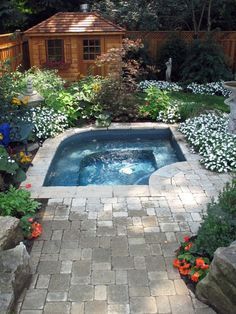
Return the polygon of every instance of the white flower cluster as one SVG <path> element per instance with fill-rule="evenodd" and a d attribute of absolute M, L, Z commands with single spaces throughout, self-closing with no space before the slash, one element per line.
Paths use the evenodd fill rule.
<path fill-rule="evenodd" d="M 220 82 L 215 82 L 203 84 L 193 83 L 187 85 L 186 90 L 194 94 L 211 95 L 217 95 L 227 97 L 230 95 L 230 91 L 223 87 L 223 81 L 218 81 Z M 179 91 L 183 90 L 183 87 L 177 83 L 170 82 L 164 81 L 148 80 L 144 80 L 146 81 L 141 81 L 138 86 L 140 90 L 144 90 L 150 86 L 155 86 L 160 89 L 162 90 L 173 91 Z"/>
<path fill-rule="evenodd" d="M 34 124 L 34 131 L 33 131 L 36 137 L 41 140 L 51 137 L 53 137 L 62 132 L 67 128 L 68 128 L 68 120 L 66 116 L 62 113 L 55 111 L 55 110 L 43 107 L 36 107 L 31 109 L 30 110 L 30 111 L 25 113 L 24 117 L 22 117 L 22 120 Z"/>
<path fill-rule="evenodd" d="M 143 91 L 144 90 L 151 86 L 154 86 L 162 90 L 175 91 L 181 91 L 183 88 L 179 85 L 176 83 L 164 81 L 148 80 L 144 80 L 146 81 L 142 81 L 138 84 L 138 88 Z"/>
<path fill-rule="evenodd" d="M 231 92 L 225 88 L 224 89 L 223 82 L 224 81 L 218 81 L 220 82 L 215 82 L 204 84 L 190 83 L 192 84 L 187 85 L 187 90 L 195 94 L 199 94 L 216 95 L 221 95 L 225 97 L 227 97 L 229 96 Z"/>
<path fill-rule="evenodd" d="M 186 138 L 195 151 L 198 151 L 202 157 L 200 161 L 206 168 L 213 171 L 221 172 L 236 171 L 236 135 L 234 135 L 227 133 L 228 115 L 225 114 L 220 116 L 214 113 L 209 113 L 207 114 L 203 114 L 197 117 L 191 119 L 187 119 L 184 123 L 181 123 L 179 129 L 186 137 Z"/>
<path fill-rule="evenodd" d="M 174 123 L 178 122 L 181 118 L 179 110 L 180 104 L 180 102 L 178 101 L 174 101 L 169 104 L 169 106 L 164 110 L 160 111 L 158 117 L 157 116 L 157 121 L 160 121 L 166 123 Z"/>

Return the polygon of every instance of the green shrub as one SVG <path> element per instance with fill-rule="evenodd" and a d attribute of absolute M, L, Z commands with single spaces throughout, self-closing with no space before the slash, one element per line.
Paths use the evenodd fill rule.
<path fill-rule="evenodd" d="M 230 184 L 227 184 L 223 191 L 220 194 L 217 202 L 213 201 L 208 205 L 207 214 L 204 218 L 204 220 L 198 232 L 198 234 L 194 244 L 194 251 L 202 255 L 208 255 L 211 260 L 215 251 L 219 247 L 223 247 L 227 246 L 236 239 L 236 181 L 234 181 Z"/>
<path fill-rule="evenodd" d="M 220 46 L 210 37 L 209 37 L 204 40 L 199 40 L 197 39 L 193 41 L 189 48 L 187 56 L 182 68 L 181 78 L 184 82 L 189 83 L 195 82 L 198 83 L 205 83 L 231 79 L 232 75 L 227 64 L 225 56 Z"/>
<path fill-rule="evenodd" d="M 123 81 L 112 77 L 108 77 L 102 82 L 100 91 L 96 94 L 96 103 L 100 105 L 103 112 L 108 112 L 111 116 L 112 120 L 119 121 L 124 121 L 135 120 L 138 115 L 138 101 L 134 93 L 129 91 Z"/>
<path fill-rule="evenodd" d="M 14 216 L 20 218 L 26 215 L 30 214 L 34 214 L 36 209 L 38 208 L 40 204 L 36 201 L 32 200 L 30 197 L 30 192 L 23 189 L 17 189 L 12 186 L 11 185 L 9 189 L 6 193 L 2 192 L 0 194 L 0 215 L 5 216 Z"/>
<path fill-rule="evenodd" d="M 187 46 L 184 40 L 177 34 L 172 34 L 174 35 L 170 36 L 160 49 L 158 60 L 158 64 L 161 71 L 162 78 L 165 79 L 165 73 L 166 67 L 165 63 L 167 62 L 169 58 L 172 58 L 172 72 L 171 77 L 173 81 L 178 81 L 180 78 L 180 70 L 186 58 L 187 54 Z"/>
<path fill-rule="evenodd" d="M 2 191 L 7 188 L 10 184 L 15 183 L 19 183 L 23 181 L 26 177 L 25 173 L 15 161 L 15 160 L 11 158 L 6 150 L 3 146 L 0 146 L 0 191 Z"/>
<path fill-rule="evenodd" d="M 145 116 L 149 117 L 154 120 L 156 120 L 161 110 L 162 111 L 166 111 L 166 110 L 169 105 L 170 98 L 169 97 L 166 91 L 162 91 L 158 88 L 154 86 L 149 86 L 145 91 L 145 95 L 144 102 L 145 103 L 140 106 L 140 112 Z"/>

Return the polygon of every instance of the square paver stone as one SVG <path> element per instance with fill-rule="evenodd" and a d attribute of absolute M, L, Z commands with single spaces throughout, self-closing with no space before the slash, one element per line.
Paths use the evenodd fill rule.
<path fill-rule="evenodd" d="M 68 302 L 48 302 L 50 303 L 46 303 L 43 314 L 70 314 L 70 303 Z"/>
<path fill-rule="evenodd" d="M 109 304 L 108 307 L 108 314 L 130 314 L 130 308 L 129 304 Z"/>
<path fill-rule="evenodd" d="M 121 304 L 127 304 L 129 299 L 128 292 L 128 286 L 126 285 L 110 285 L 108 288 L 108 303 L 110 304 L 114 303 Z"/>
<path fill-rule="evenodd" d="M 118 270 L 127 270 L 134 269 L 134 262 L 133 257 L 119 256 L 114 256 L 116 257 L 112 257 L 112 265 L 113 269 Z"/>
<path fill-rule="evenodd" d="M 133 256 L 149 256 L 150 254 L 150 248 L 148 244 L 139 244 L 135 245 L 130 245 L 130 255 Z"/>
<path fill-rule="evenodd" d="M 165 265 L 164 258 L 162 256 L 149 256 L 145 257 L 147 271 L 149 272 L 160 271 L 165 271 L 166 267 Z"/>
<path fill-rule="evenodd" d="M 62 262 L 56 261 L 40 261 L 38 265 L 38 270 L 36 271 L 40 274 L 46 274 L 44 275 L 60 273 L 61 263 Z"/>
<path fill-rule="evenodd" d="M 92 258 L 93 262 L 98 263 L 109 263 L 111 259 L 111 253 L 110 249 L 100 248 L 95 248 L 93 249 Z"/>
<path fill-rule="evenodd" d="M 174 295 L 176 294 L 174 284 L 172 280 L 158 280 L 156 281 L 152 281 L 150 285 L 151 294 L 152 296 L 169 295 Z"/>
<path fill-rule="evenodd" d="M 84 277 L 82 276 L 89 276 L 91 272 L 91 266 L 90 262 L 85 260 L 86 261 L 75 261 L 73 262 L 72 271 L 73 275 Z"/>
<path fill-rule="evenodd" d="M 31 290 L 27 291 L 22 307 L 23 310 L 30 310 L 43 309 L 46 298 L 47 290 L 39 289 L 34 289 L 36 290 Z"/>
<path fill-rule="evenodd" d="M 147 286 L 148 284 L 148 276 L 146 271 L 144 270 L 130 270 L 128 273 L 128 282 L 129 286 Z"/>
<path fill-rule="evenodd" d="M 69 289 L 70 275 L 68 274 L 55 274 L 53 275 L 52 275 L 50 280 L 49 287 L 49 291 L 67 291 Z"/>
<path fill-rule="evenodd" d="M 156 302 L 154 297 L 133 297 L 129 299 L 131 300 L 130 301 L 131 313 L 134 314 L 141 313 L 139 314 L 148 313 L 157 313 L 157 309 Z"/>
<path fill-rule="evenodd" d="M 115 282 L 115 273 L 114 271 L 106 270 L 101 270 L 99 271 L 93 271 L 92 274 L 92 280 L 93 284 L 103 284 L 114 284 Z"/>
<path fill-rule="evenodd" d="M 85 303 L 85 314 L 107 314 L 107 302 L 103 301 L 90 301 Z"/>
<path fill-rule="evenodd" d="M 89 301 L 93 300 L 93 296 L 94 294 L 93 290 L 93 286 L 87 285 L 73 285 L 70 287 L 69 294 L 69 300 L 72 301 L 80 302 L 81 301 Z"/>
<path fill-rule="evenodd" d="M 127 237 L 119 236 L 121 237 L 116 237 L 112 238 L 111 242 L 112 256 L 127 256 L 129 255 L 128 250 L 128 244 Z"/>
<path fill-rule="evenodd" d="M 195 311 L 194 311 L 190 296 L 186 295 L 176 295 L 174 296 L 170 296 L 169 299 L 171 307 L 172 313 L 175 314 L 194 314 Z"/>

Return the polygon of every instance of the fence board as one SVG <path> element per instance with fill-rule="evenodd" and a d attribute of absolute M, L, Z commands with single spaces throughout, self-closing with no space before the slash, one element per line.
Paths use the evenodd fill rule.
<path fill-rule="evenodd" d="M 173 32 L 163 31 L 162 32 L 154 31 L 149 32 L 145 31 L 127 31 L 126 36 L 131 39 L 135 39 L 142 38 L 143 42 L 147 44 L 148 52 L 151 58 L 155 61 L 157 60 L 158 53 L 161 47 L 170 36 L 174 34 L 178 35 L 188 43 L 192 42 L 194 33 L 186 31 L 177 32 Z M 225 54 L 229 61 L 231 67 L 234 72 L 236 71 L 236 32 L 232 31 L 233 32 L 214 32 L 214 36 L 216 40 L 222 47 Z M 205 32 L 200 32 L 199 37 L 203 39 L 207 33 Z"/>
<path fill-rule="evenodd" d="M 22 47 L 22 43 L 23 43 L 21 35 L 18 35 L 16 39 L 11 32 L 8 34 L 4 34 L 0 35 L 0 63 L 9 60 L 10 62 L 11 69 L 14 71 L 22 62 L 23 58 Z"/>

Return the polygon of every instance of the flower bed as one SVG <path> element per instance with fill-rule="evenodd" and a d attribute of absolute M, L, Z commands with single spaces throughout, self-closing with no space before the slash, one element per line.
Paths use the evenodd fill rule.
<path fill-rule="evenodd" d="M 219 82 L 215 82 L 204 84 L 190 83 L 192 84 L 187 85 L 187 91 L 189 91 L 192 93 L 196 94 L 200 94 L 205 95 L 203 94 L 212 95 L 217 95 L 227 97 L 229 96 L 231 92 L 225 88 L 224 89 L 223 83 L 225 82 L 221 81 Z"/>
<path fill-rule="evenodd" d="M 141 81 L 138 86 L 140 90 L 144 90 L 151 86 L 154 86 L 162 90 L 173 91 L 180 91 L 184 89 L 179 85 L 179 84 L 171 82 L 164 81 L 148 80 L 144 80 L 146 81 Z"/>
<path fill-rule="evenodd" d="M 182 87 L 182 85 L 178 83 L 163 81 L 150 80 L 146 80 L 139 83 L 139 89 L 142 90 L 142 91 L 151 86 L 154 86 L 162 90 L 173 91 L 182 91 L 185 89 L 189 92 L 194 93 L 192 94 L 211 95 L 215 95 L 227 97 L 230 95 L 230 91 L 223 87 L 223 81 L 207 83 L 208 84 L 202 84 L 194 83 L 188 84 L 186 88 Z"/>
<path fill-rule="evenodd" d="M 180 273 L 182 276 L 186 276 L 186 278 L 195 283 L 196 283 L 201 280 L 207 275 L 210 263 L 209 259 L 205 257 L 200 256 L 191 252 L 191 248 L 192 249 L 194 245 L 190 237 L 185 237 L 183 242 L 181 242 L 181 245 L 177 251 L 177 257 L 173 262 L 173 266 L 178 269 Z"/>
<path fill-rule="evenodd" d="M 187 140 L 195 151 L 199 152 L 202 157 L 200 161 L 206 168 L 213 171 L 221 172 L 236 171 L 236 135 L 234 135 L 227 133 L 228 115 L 218 115 L 214 113 L 209 113 L 207 114 L 203 114 L 197 117 L 190 119 L 188 119 L 184 122 L 180 124 L 179 130 L 185 135 Z"/>

